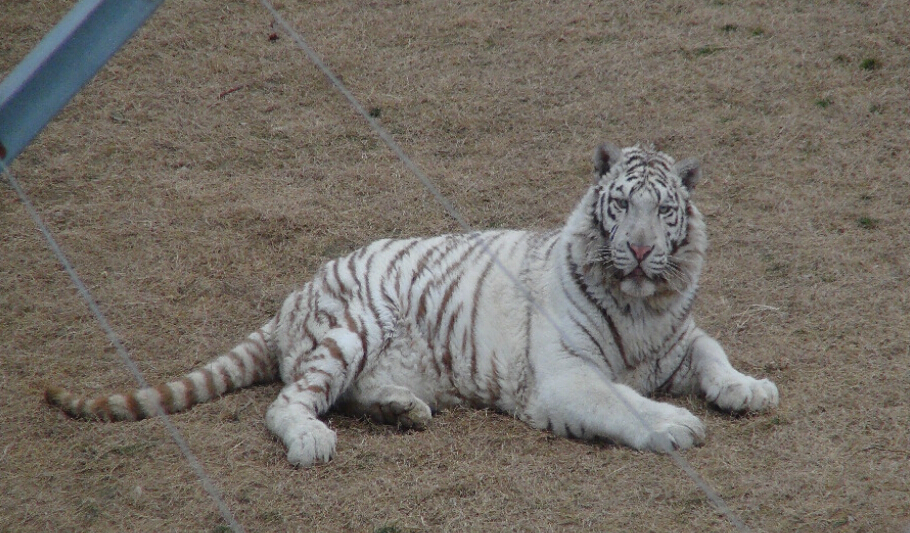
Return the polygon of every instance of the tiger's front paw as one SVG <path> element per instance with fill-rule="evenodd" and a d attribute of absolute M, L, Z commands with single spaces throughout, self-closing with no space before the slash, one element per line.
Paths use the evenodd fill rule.
<path fill-rule="evenodd" d="M 705 439 L 705 427 L 700 419 L 685 409 L 666 404 L 660 404 L 662 408 L 660 414 L 645 414 L 645 417 L 650 419 L 650 432 L 647 436 L 645 443 L 637 448 L 660 453 L 668 453 L 673 450 L 682 450 L 703 444 Z"/>
<path fill-rule="evenodd" d="M 742 376 L 741 380 L 722 383 L 708 388 L 705 392 L 707 400 L 723 410 L 734 412 L 753 412 L 764 411 L 776 407 L 779 403 L 779 393 L 775 384 L 766 378 L 760 380 L 747 376 Z"/>
<path fill-rule="evenodd" d="M 316 419 L 311 419 L 305 421 L 297 427 L 291 437 L 286 440 L 288 461 L 296 467 L 308 467 L 313 465 L 317 462 L 329 462 L 334 455 L 336 444 L 336 434 L 322 422 Z"/>

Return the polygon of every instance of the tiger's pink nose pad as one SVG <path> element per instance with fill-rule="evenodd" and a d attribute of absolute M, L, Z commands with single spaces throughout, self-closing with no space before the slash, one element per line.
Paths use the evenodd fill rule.
<path fill-rule="evenodd" d="M 639 262 L 643 261 L 650 253 L 653 249 L 653 246 L 643 246 L 639 245 L 629 244 L 629 247 L 633 253 L 637 260 Z"/>

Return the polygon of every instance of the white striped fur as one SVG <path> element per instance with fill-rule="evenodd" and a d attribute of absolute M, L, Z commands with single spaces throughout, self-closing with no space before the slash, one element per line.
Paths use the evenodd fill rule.
<path fill-rule="evenodd" d="M 704 440 L 703 422 L 686 410 L 645 397 L 655 392 L 702 395 L 719 408 L 730 411 L 764 410 L 778 405 L 778 390 L 772 382 L 750 378 L 733 369 L 719 344 L 695 326 L 690 312 L 708 244 L 702 217 L 689 198 L 699 176 L 698 164 L 690 159 L 679 163 L 650 147 L 617 148 L 605 143 L 595 153 L 595 180 L 562 229 L 550 232 L 492 231 L 420 239 L 380 240 L 323 266 L 302 289 L 289 295 L 277 316 L 233 350 L 180 380 L 127 394 L 83 400 L 59 388 L 48 389 L 46 399 L 73 416 L 109 420 L 131 420 L 184 410 L 235 389 L 281 378 L 285 386 L 266 414 L 266 424 L 287 446 L 289 462 L 302 466 L 329 460 L 335 452 L 335 434 L 318 418 L 333 407 L 406 428 L 425 428 L 433 411 L 458 404 L 494 408 L 565 437 L 606 439 L 638 449 L 660 451 L 695 446 Z M 560 333 L 493 262 L 480 243 L 485 243 L 555 321 Z"/>

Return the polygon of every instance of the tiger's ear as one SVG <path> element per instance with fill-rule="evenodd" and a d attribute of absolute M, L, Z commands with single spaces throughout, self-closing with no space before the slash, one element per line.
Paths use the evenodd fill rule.
<path fill-rule="evenodd" d="M 594 162 L 595 169 L 594 182 L 596 183 L 616 165 L 622 160 L 622 150 L 611 143 L 603 143 L 595 149 Z"/>
<path fill-rule="evenodd" d="M 689 158 L 674 164 L 673 170 L 679 177 L 683 185 L 690 191 L 692 191 L 701 177 L 701 170 L 699 162 L 693 158 Z"/>

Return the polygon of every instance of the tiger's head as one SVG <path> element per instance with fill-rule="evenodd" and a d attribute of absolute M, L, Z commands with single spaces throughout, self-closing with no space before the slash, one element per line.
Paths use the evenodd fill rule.
<path fill-rule="evenodd" d="M 686 159 L 679 162 L 652 147 L 639 145 L 623 149 L 604 143 L 595 152 L 595 182 L 593 189 L 592 221 L 600 235 L 598 255 L 607 275 L 625 296 L 636 298 L 648 298 L 656 294 L 682 291 L 696 283 L 701 267 L 706 241 L 700 215 L 690 201 L 690 195 L 700 177 L 700 167 L 695 159 Z"/>

